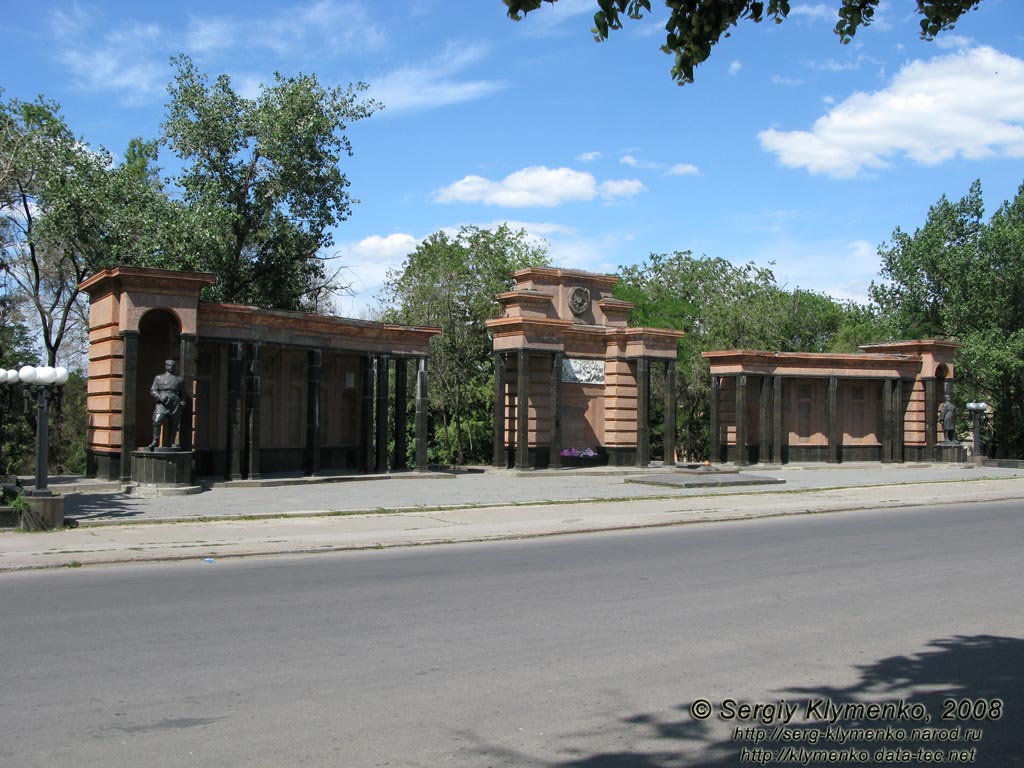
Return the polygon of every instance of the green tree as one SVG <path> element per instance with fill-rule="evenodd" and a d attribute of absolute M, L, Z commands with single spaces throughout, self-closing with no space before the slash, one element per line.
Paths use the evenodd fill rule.
<path fill-rule="evenodd" d="M 155 205 L 161 191 L 137 177 L 129 166 L 115 166 L 105 149 L 94 150 L 70 131 L 55 104 L 41 98 L 32 102 L 13 100 L 0 105 L 0 166 L 5 170 L 0 191 L 0 235 L 2 239 L 2 270 L 11 283 L 11 299 L 28 309 L 23 315 L 32 317 L 50 365 L 55 365 L 67 336 L 82 328 L 84 309 L 77 285 L 98 268 L 145 257 L 144 251 L 153 247 L 148 221 L 135 215 L 136 205 Z"/>
<path fill-rule="evenodd" d="M 25 474 L 31 471 L 34 458 L 33 434 L 26 421 L 22 418 L 23 408 L 20 387 L 0 386 L 0 456 L 0 475 Z M 37 360 L 29 328 L 21 319 L 17 308 L 6 294 L 0 294 L 0 370 L 17 369 L 22 365 L 35 365 Z"/>
<path fill-rule="evenodd" d="M 344 132 L 349 124 L 372 114 L 380 105 L 359 95 L 367 86 L 361 83 L 344 88 L 324 88 L 314 76 L 276 77 L 254 100 L 238 95 L 225 74 L 211 83 L 186 55 L 174 58 L 178 73 L 169 87 L 170 98 L 164 128 L 166 142 L 181 159 L 184 170 L 176 180 L 187 208 L 185 228 L 194 238 L 181 266 L 213 272 L 218 278 L 209 299 L 296 310 L 319 310 L 338 287 L 337 275 L 326 273 L 322 252 L 332 244 L 331 228 L 348 217 L 354 201 L 348 192 L 349 182 L 339 166 L 343 156 L 352 156 L 352 147 Z"/>
<path fill-rule="evenodd" d="M 665 26 L 667 34 L 661 49 L 675 58 L 671 76 L 680 84 L 693 83 L 693 68 L 709 58 L 713 46 L 723 37 L 729 37 L 731 28 L 741 21 L 759 22 L 768 19 L 780 24 L 790 13 L 790 0 L 664 0 L 670 14 Z M 962 15 L 977 6 L 982 0 L 917 0 L 922 39 L 931 40 L 941 32 L 952 28 Z M 652 10 L 650 0 L 596 0 L 593 33 L 597 41 L 606 40 L 611 30 L 622 29 L 623 19 L 639 19 Z M 843 43 L 850 42 L 860 27 L 870 25 L 880 0 L 841 0 L 835 32 Z M 553 4 L 559 0 L 504 0 L 510 18 L 520 20 L 525 14 L 538 9 L 544 3 Z"/>
<path fill-rule="evenodd" d="M 953 203 L 943 196 L 929 211 L 924 225 L 911 234 L 896 228 L 889 243 L 880 247 L 881 281 L 870 288 L 891 338 L 955 337 L 964 345 L 958 354 L 956 394 L 963 428 L 967 426 L 963 402 L 983 399 L 995 408 L 992 429 L 996 452 L 1000 455 L 1024 455 L 1024 253 L 1024 186 L 986 222 L 980 182 L 975 182 L 963 198 Z"/>
<path fill-rule="evenodd" d="M 433 456 L 448 463 L 487 462 L 491 457 L 493 429 L 493 378 L 492 345 L 484 322 L 498 315 L 494 296 L 513 287 L 512 271 L 530 266 L 547 265 L 547 249 L 532 242 L 525 231 L 513 231 L 504 225 L 495 230 L 463 226 L 455 236 L 440 231 L 423 240 L 398 271 L 390 273 L 382 294 L 385 321 L 442 327 L 442 333 L 432 341 L 429 401 L 436 432 L 431 449 Z"/>

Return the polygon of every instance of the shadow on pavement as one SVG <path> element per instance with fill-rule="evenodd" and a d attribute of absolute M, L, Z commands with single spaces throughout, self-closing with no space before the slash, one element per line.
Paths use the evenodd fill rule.
<path fill-rule="evenodd" d="M 131 499 L 120 493 L 90 493 L 86 494 L 69 494 L 65 500 L 65 518 L 78 521 L 107 519 L 112 520 L 122 520 L 140 517 L 144 515 L 144 510 L 133 504 Z"/>
<path fill-rule="evenodd" d="M 793 687 L 777 691 L 775 700 L 800 705 L 789 724 L 764 724 L 756 720 L 730 721 L 726 736 L 719 717 L 721 701 L 713 701 L 714 715 L 704 722 L 690 715 L 690 702 L 680 705 L 672 715 L 639 713 L 620 719 L 618 727 L 604 728 L 591 736 L 605 741 L 611 734 L 628 745 L 648 745 L 648 749 L 591 752 L 571 744 L 551 744 L 552 749 L 575 756 L 550 762 L 497 745 L 479 745 L 478 752 L 498 761 L 493 764 L 558 768 L 679 768 L 754 765 L 798 765 L 967 764 L 980 768 L 1018 768 L 1024 765 L 1024 639 L 979 635 L 935 639 L 917 654 L 885 658 L 859 668 L 859 681 L 847 687 Z M 856 704 L 905 704 L 902 718 L 875 719 Z M 749 729 L 764 731 L 763 740 L 756 744 Z M 923 736 L 940 734 L 951 737 L 947 740 L 928 740 Z M 834 706 L 835 723 L 829 723 L 828 704 Z M 809 702 L 820 702 L 812 708 L 809 720 L 805 715 Z M 914 720 L 924 712 L 931 720 Z M 588 734 L 573 734 L 573 742 Z M 746 733 L 737 737 L 736 728 Z"/>

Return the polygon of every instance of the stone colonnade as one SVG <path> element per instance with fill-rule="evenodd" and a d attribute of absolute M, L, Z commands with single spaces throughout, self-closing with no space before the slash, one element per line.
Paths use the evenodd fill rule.
<path fill-rule="evenodd" d="M 182 419 L 180 446 L 198 475 L 236 480 L 259 479 L 268 473 L 318 474 L 340 470 L 375 472 L 407 468 L 410 417 L 414 418 L 414 469 L 427 470 L 427 385 L 429 341 L 440 329 L 407 327 L 332 317 L 199 301 L 200 290 L 214 281 L 208 274 L 117 267 L 97 274 L 81 285 L 91 298 L 88 409 L 89 475 L 131 481 L 133 455 L 152 438 L 150 383 L 167 358 L 176 361 L 190 398 Z"/>
<path fill-rule="evenodd" d="M 910 461 L 954 461 L 962 458 L 954 448 L 943 444 L 936 415 L 945 394 L 952 394 L 955 350 L 960 346 L 953 341 L 925 340 L 864 345 L 861 354 L 776 353 L 761 351 L 729 351 L 704 353 L 711 369 L 712 385 L 710 425 L 712 461 L 738 464 L 804 462 L 881 461 L 886 463 Z"/>

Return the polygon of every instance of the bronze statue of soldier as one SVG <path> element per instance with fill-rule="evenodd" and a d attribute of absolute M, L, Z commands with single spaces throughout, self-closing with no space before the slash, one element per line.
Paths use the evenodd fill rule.
<path fill-rule="evenodd" d="M 951 395 L 947 392 L 945 395 L 945 399 L 940 408 L 939 413 L 939 419 L 941 423 L 945 442 L 955 442 L 955 407 L 951 400 Z"/>
<path fill-rule="evenodd" d="M 153 439 L 148 447 L 151 451 L 160 444 L 161 433 L 163 429 L 165 437 L 164 445 L 169 443 L 173 449 L 179 448 L 178 435 L 183 409 L 188 400 L 183 378 L 175 374 L 175 360 L 165 360 L 165 372 L 156 376 L 153 381 L 150 392 L 156 401 L 153 417 Z"/>

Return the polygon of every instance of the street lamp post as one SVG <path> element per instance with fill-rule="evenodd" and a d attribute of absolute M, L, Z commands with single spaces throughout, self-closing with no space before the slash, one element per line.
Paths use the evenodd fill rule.
<path fill-rule="evenodd" d="M 988 404 L 983 402 L 970 402 L 965 406 L 972 416 L 973 430 L 973 452 L 974 460 L 980 462 L 982 455 L 981 425 L 987 411 Z"/>
<path fill-rule="evenodd" d="M 30 519 L 23 514 L 22 527 L 31 530 L 58 527 L 63 524 L 63 499 L 54 496 L 48 488 L 49 409 L 51 401 L 55 400 L 59 411 L 64 385 L 68 379 L 68 371 L 63 367 L 25 365 L 16 371 L 10 370 L 3 372 L 5 383 L 10 384 L 21 381 L 25 416 L 31 416 L 31 401 L 34 394 L 36 401 L 35 432 L 36 436 L 35 483 L 33 490 L 26 494 L 34 513 Z"/>

